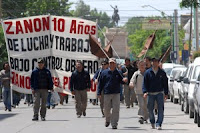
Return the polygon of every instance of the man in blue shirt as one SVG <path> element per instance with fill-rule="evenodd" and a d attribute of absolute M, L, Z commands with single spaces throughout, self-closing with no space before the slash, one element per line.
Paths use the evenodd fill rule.
<path fill-rule="evenodd" d="M 153 129 L 155 128 L 155 120 L 154 111 L 153 113 L 154 107 L 155 101 L 156 101 L 158 108 L 158 118 L 156 122 L 156 128 L 159 130 L 163 129 L 161 128 L 163 120 L 164 114 L 164 98 L 167 99 L 168 93 L 168 80 L 166 74 L 163 70 L 159 68 L 159 60 L 155 58 L 153 58 L 152 61 L 152 68 L 150 68 L 146 71 L 144 75 L 143 88 L 144 98 L 148 97 L 148 103 L 147 103 L 149 114 L 151 124 Z"/>
<path fill-rule="evenodd" d="M 46 111 L 46 105 L 48 93 L 48 89 L 49 90 L 53 91 L 53 83 L 51 73 L 48 69 L 44 67 L 44 60 L 41 58 L 39 58 L 38 61 L 38 67 L 32 71 L 31 78 L 31 87 L 34 98 L 35 98 L 34 103 L 34 115 L 32 120 L 35 121 L 39 120 L 38 119 L 38 118 L 39 108 L 40 110 L 41 120 L 44 121 L 45 121 Z M 40 102 L 41 100 L 41 104 L 40 106 Z M 40 108 L 41 106 L 41 110 Z"/>
<path fill-rule="evenodd" d="M 82 116 L 80 115 L 86 116 L 87 99 L 87 91 L 89 91 L 91 87 L 91 83 L 90 76 L 88 72 L 84 70 L 83 65 L 81 61 L 77 61 L 76 64 L 76 70 L 72 73 L 70 83 L 70 88 L 73 95 L 75 95 L 76 105 L 76 110 L 77 118 L 79 118 Z"/>
<path fill-rule="evenodd" d="M 100 77 L 98 89 L 98 93 L 97 94 L 99 97 L 100 99 L 102 90 L 104 90 L 104 107 L 105 121 L 105 125 L 107 128 L 110 124 L 110 121 L 113 129 L 117 129 L 118 122 L 119 118 L 120 100 L 120 83 L 128 82 L 128 80 L 127 78 L 123 78 L 122 73 L 122 72 L 117 70 L 116 66 L 116 60 L 115 58 L 111 58 L 110 60 L 109 58 L 109 68 L 103 71 Z M 112 114 L 111 111 L 111 107 L 112 109 Z"/>

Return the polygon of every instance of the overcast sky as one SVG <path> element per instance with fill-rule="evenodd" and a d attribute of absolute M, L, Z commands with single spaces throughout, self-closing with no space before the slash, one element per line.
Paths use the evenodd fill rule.
<path fill-rule="evenodd" d="M 178 9 L 178 15 L 190 13 L 189 9 L 180 9 L 179 4 L 181 0 L 83 0 L 86 4 L 90 5 L 91 9 L 96 8 L 97 8 L 98 11 L 104 11 L 110 16 L 112 16 L 113 10 L 110 6 L 111 5 L 115 6 L 116 5 L 117 5 L 119 10 L 119 14 L 121 19 L 120 23 L 123 25 L 128 19 L 128 18 L 136 16 L 161 16 L 161 13 L 150 7 L 147 7 L 143 8 L 142 6 L 146 5 L 150 5 L 158 9 L 159 10 L 164 11 L 167 15 L 172 16 L 173 14 L 174 9 Z M 80 0 L 70 0 L 68 1 L 76 3 Z M 72 7 L 73 10 L 74 8 L 76 4 L 75 3 Z"/>

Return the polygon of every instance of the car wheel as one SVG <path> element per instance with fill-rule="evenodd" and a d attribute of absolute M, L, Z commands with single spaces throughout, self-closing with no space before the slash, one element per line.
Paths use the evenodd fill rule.
<path fill-rule="evenodd" d="M 200 126 L 200 116 L 198 115 L 200 115 L 198 111 L 197 116 L 197 124 L 199 128 Z"/>
<path fill-rule="evenodd" d="M 196 110 L 194 112 L 194 123 L 197 123 L 197 120 L 198 114 Z"/>
<path fill-rule="evenodd" d="M 194 112 L 192 111 L 191 110 L 189 106 L 189 118 L 194 118 Z"/>
<path fill-rule="evenodd" d="M 189 106 L 186 98 L 184 98 L 184 111 L 187 115 L 189 112 Z"/>

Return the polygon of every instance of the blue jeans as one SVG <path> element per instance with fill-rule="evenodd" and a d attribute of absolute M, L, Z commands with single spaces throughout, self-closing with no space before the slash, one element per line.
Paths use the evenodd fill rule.
<path fill-rule="evenodd" d="M 9 88 L 2 88 L 3 100 L 5 107 L 9 110 L 11 110 L 11 93 Z"/>
<path fill-rule="evenodd" d="M 156 126 L 162 126 L 162 124 L 164 116 L 164 94 L 162 93 L 160 93 L 156 95 L 152 95 L 148 94 L 148 101 L 147 105 L 149 113 L 149 116 L 151 124 L 155 124 L 154 108 L 155 101 L 157 102 L 158 110 L 158 117 L 156 122 Z"/>

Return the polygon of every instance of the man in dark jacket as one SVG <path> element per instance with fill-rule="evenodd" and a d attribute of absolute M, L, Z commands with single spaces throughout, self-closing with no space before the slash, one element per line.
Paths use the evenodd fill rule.
<path fill-rule="evenodd" d="M 100 77 L 98 89 L 98 93 L 97 94 L 100 99 L 102 90 L 104 90 L 104 113 L 106 118 L 105 125 L 107 127 L 111 124 L 113 129 L 117 129 L 118 122 L 119 118 L 120 100 L 120 83 L 123 83 L 128 81 L 128 79 L 127 78 L 123 78 L 122 73 L 122 72 L 117 70 L 116 67 L 116 60 L 115 58 L 111 58 L 109 61 L 109 69 L 104 70 L 101 75 Z M 112 115 L 110 112 L 112 107 Z"/>
<path fill-rule="evenodd" d="M 153 129 L 154 127 L 155 129 L 155 117 L 153 112 L 154 108 L 155 101 L 156 101 L 158 108 L 158 118 L 156 122 L 156 126 L 158 130 L 159 130 L 163 129 L 161 128 L 163 120 L 164 114 L 164 98 L 167 99 L 168 93 L 168 80 L 166 74 L 163 70 L 159 68 L 159 60 L 155 58 L 152 59 L 153 64 L 152 68 L 148 69 L 145 73 L 144 75 L 143 88 L 144 98 L 148 97 L 148 102 L 147 104 L 149 113 L 150 121 Z"/>
<path fill-rule="evenodd" d="M 128 78 L 128 82 L 125 84 L 124 85 L 124 89 L 125 101 L 127 108 L 130 108 L 130 104 L 133 108 L 133 103 L 136 99 L 136 95 L 134 89 L 131 89 L 129 86 L 130 81 L 133 75 L 137 70 L 137 68 L 133 67 L 130 62 L 130 58 L 126 58 L 125 61 L 125 67 L 122 68 L 122 72 L 125 73 L 127 73 L 126 77 Z"/>
<path fill-rule="evenodd" d="M 87 99 L 87 91 L 89 91 L 91 87 L 91 85 L 90 76 L 88 72 L 84 70 L 83 65 L 81 61 L 77 61 L 76 64 L 76 70 L 72 73 L 70 83 L 70 88 L 73 95 L 75 95 L 76 105 L 77 118 L 80 118 L 83 113 L 83 116 L 86 116 Z"/>
<path fill-rule="evenodd" d="M 44 66 L 44 60 L 41 58 L 39 58 L 38 61 L 38 67 L 32 71 L 31 78 L 31 87 L 34 98 L 35 98 L 34 103 L 34 115 L 32 120 L 35 121 L 39 120 L 38 119 L 38 118 L 39 108 L 40 110 L 41 120 L 44 121 L 45 121 L 46 111 L 46 105 L 48 93 L 48 90 L 52 90 L 53 92 L 53 83 L 50 71 L 46 68 Z M 41 104 L 40 106 L 40 102 L 41 100 Z M 40 108 L 41 106 L 41 110 Z"/>

